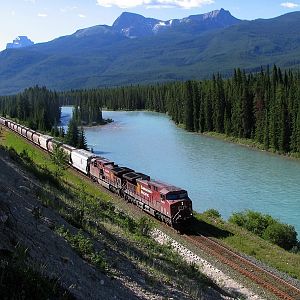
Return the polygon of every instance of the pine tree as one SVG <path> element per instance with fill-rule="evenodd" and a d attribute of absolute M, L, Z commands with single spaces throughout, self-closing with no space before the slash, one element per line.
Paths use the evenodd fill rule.
<path fill-rule="evenodd" d="M 67 155 L 61 147 L 55 146 L 51 155 L 51 159 L 55 166 L 55 176 L 58 178 L 62 176 L 64 171 L 67 167 L 68 157 Z"/>
<path fill-rule="evenodd" d="M 65 137 L 65 143 L 71 146 L 76 147 L 78 143 L 78 139 L 79 133 L 77 122 L 72 118 L 69 122 L 66 136 Z"/>
<path fill-rule="evenodd" d="M 88 150 L 87 142 L 83 128 L 81 126 L 81 128 L 79 132 L 78 139 L 77 148 L 81 149 Z"/>

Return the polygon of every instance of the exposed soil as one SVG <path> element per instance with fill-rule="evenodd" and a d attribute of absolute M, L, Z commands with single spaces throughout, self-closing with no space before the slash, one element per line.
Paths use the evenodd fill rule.
<path fill-rule="evenodd" d="M 170 283 L 160 282 L 156 280 L 149 280 L 150 274 L 137 266 L 136 262 L 131 261 L 118 250 L 131 246 L 125 238 L 115 236 L 107 231 L 103 231 L 103 242 L 101 238 L 94 241 L 98 250 L 105 250 L 108 254 L 108 258 L 114 262 L 113 273 L 104 273 L 79 256 L 64 239 L 57 234 L 54 229 L 59 225 L 69 229 L 71 233 L 75 233 L 79 230 L 70 225 L 55 211 L 48 207 L 43 206 L 37 197 L 37 190 L 41 188 L 41 183 L 32 176 L 20 168 L 16 163 L 11 161 L 4 150 L 0 152 L 0 260 L 3 253 L 14 253 L 16 244 L 21 245 L 27 249 L 27 263 L 45 277 L 55 279 L 61 287 L 70 292 L 72 296 L 78 299 L 192 299 L 187 293 L 175 287 Z M 210 288 L 203 292 L 201 299 L 224 299 L 227 298 Z M 114 238 L 116 246 L 107 250 L 106 238 Z"/>

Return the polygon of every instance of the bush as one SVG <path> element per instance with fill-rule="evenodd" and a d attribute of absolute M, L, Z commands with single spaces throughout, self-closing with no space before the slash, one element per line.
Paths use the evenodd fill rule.
<path fill-rule="evenodd" d="M 247 210 L 247 211 L 240 213 L 235 213 L 229 218 L 229 222 L 233 223 L 246 229 L 252 232 L 257 235 L 262 236 L 267 227 L 275 221 L 272 217 L 268 215 L 264 215 L 258 212 Z"/>
<path fill-rule="evenodd" d="M 275 222 L 267 227 L 263 234 L 263 238 L 287 250 L 291 250 L 293 247 L 297 246 L 297 232 L 296 232 L 294 227 L 290 225 L 284 224 L 278 223 L 280 222 Z"/>
<path fill-rule="evenodd" d="M 103 253 L 101 252 L 91 253 L 90 259 L 91 263 L 97 266 L 100 270 L 104 272 L 105 271 L 108 269 L 108 266 L 104 258 L 103 257 Z"/>
<path fill-rule="evenodd" d="M 245 227 L 246 219 L 243 213 L 233 213 L 231 217 L 230 217 L 228 221 L 231 223 L 232 223 L 241 227 Z"/>
<path fill-rule="evenodd" d="M 206 211 L 203 213 L 203 214 L 211 218 L 221 218 L 221 214 L 215 209 L 210 209 Z"/>
<path fill-rule="evenodd" d="M 281 223 L 273 218 L 269 215 L 264 215 L 258 212 L 248 210 L 244 212 L 239 213 L 235 213 L 229 218 L 229 222 L 230 222 L 244 228 L 253 233 L 287 250 L 291 249 L 295 246 L 297 246 L 297 232 L 293 226 Z"/>
<path fill-rule="evenodd" d="M 137 230 L 137 234 L 144 236 L 148 236 L 153 226 L 153 225 L 149 219 L 145 217 L 143 217 L 139 219 L 138 224 Z"/>
<path fill-rule="evenodd" d="M 56 233 L 63 237 L 79 255 L 93 264 L 99 268 L 103 272 L 107 270 L 108 266 L 105 260 L 103 252 L 99 252 L 95 251 L 93 241 L 84 235 L 83 231 L 79 230 L 77 234 L 74 235 L 70 233 L 70 231 L 62 226 L 56 229 Z"/>

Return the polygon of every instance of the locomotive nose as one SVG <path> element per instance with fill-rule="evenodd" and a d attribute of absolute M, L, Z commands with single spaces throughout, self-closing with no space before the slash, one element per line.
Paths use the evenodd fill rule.
<path fill-rule="evenodd" d="M 180 223 L 188 220 L 192 218 L 193 215 L 192 210 L 192 203 L 190 199 L 186 199 L 182 200 L 172 204 L 171 206 L 172 214 L 174 217 L 173 223 Z"/>

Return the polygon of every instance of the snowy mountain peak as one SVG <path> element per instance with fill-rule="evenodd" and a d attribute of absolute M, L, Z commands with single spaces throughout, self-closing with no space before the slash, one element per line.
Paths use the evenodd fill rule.
<path fill-rule="evenodd" d="M 229 15 L 227 14 L 232 15 L 228 12 L 230 11 L 225 11 L 222 7 L 221 10 L 216 10 L 203 14 L 203 19 L 212 19 L 218 17 L 222 15 Z"/>
<path fill-rule="evenodd" d="M 178 30 L 190 31 L 191 33 L 204 31 L 219 28 L 224 28 L 240 22 L 240 20 L 232 16 L 229 11 L 223 9 L 215 10 L 205 14 L 194 15 L 181 19 L 174 19 L 166 21 L 151 18 L 147 18 L 138 14 L 126 12 L 122 13 L 118 19 L 112 24 L 112 29 L 129 38 L 134 38 L 156 34 L 160 33 L 162 31 L 164 32 L 171 29 Z"/>
<path fill-rule="evenodd" d="M 11 49 L 22 48 L 34 45 L 34 41 L 33 43 L 27 36 L 19 36 L 15 39 L 14 39 L 12 43 L 8 43 L 6 47 L 6 49 Z"/>
<path fill-rule="evenodd" d="M 113 23 L 112 28 L 122 34 L 128 37 L 138 37 L 145 36 L 153 34 L 153 28 L 161 21 L 151 18 L 146 18 L 143 16 L 138 14 L 126 12 L 125 12 L 120 15 L 120 17 Z"/>

